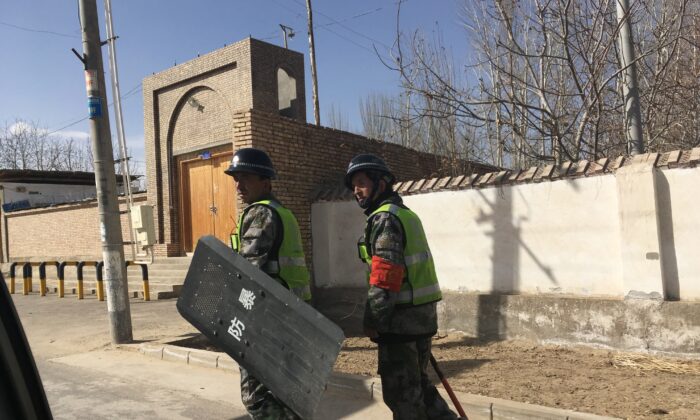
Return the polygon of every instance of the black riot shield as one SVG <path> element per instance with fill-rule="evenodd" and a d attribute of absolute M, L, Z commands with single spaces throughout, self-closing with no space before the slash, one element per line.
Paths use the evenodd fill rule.
<path fill-rule="evenodd" d="M 212 236 L 206 236 L 199 240 L 177 304 L 180 314 L 272 391 L 274 395 L 304 419 L 311 419 L 320 399 L 344 339 L 343 331 L 324 316 L 284 287 Z"/>

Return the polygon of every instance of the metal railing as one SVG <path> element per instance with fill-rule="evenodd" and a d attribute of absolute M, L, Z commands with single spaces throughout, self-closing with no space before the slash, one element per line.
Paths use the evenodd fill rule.
<path fill-rule="evenodd" d="M 27 295 L 33 291 L 33 271 L 32 267 L 39 267 L 40 291 L 40 296 L 46 296 L 47 286 L 46 265 L 55 265 L 57 272 L 58 287 L 57 294 L 59 298 L 65 297 L 65 267 L 74 265 L 77 269 L 77 292 L 79 301 L 84 299 L 84 267 L 95 267 L 96 285 L 96 293 L 99 301 L 104 301 L 105 294 L 104 290 L 103 273 L 104 261 L 59 261 L 25 262 L 19 261 L 10 263 L 9 275 L 10 273 L 10 293 L 15 294 L 16 274 L 16 267 L 22 266 L 23 284 L 23 295 Z M 145 301 L 150 301 L 150 291 L 148 279 L 148 264 L 131 261 L 126 261 L 125 268 L 131 265 L 137 265 L 141 266 L 141 270 L 143 286 L 143 295 Z"/>
<path fill-rule="evenodd" d="M 148 265 L 145 263 L 141 263 L 133 261 L 126 261 L 126 268 L 130 265 L 137 265 L 141 266 L 142 275 L 143 289 L 144 301 L 150 301 L 150 294 L 148 274 Z"/>
<path fill-rule="evenodd" d="M 83 279 L 83 270 L 85 266 L 90 266 L 95 267 L 96 275 L 96 284 L 97 296 L 99 301 L 104 301 L 104 291 L 102 277 L 102 273 L 101 266 L 102 262 L 94 261 L 80 261 L 77 265 L 78 296 L 79 300 L 84 298 Z"/>
<path fill-rule="evenodd" d="M 57 275 L 58 278 L 59 262 L 57 261 L 44 261 L 39 264 L 40 288 L 40 292 L 41 296 L 46 296 L 47 287 L 46 264 L 53 265 L 56 267 Z"/>
<path fill-rule="evenodd" d="M 64 297 L 64 291 L 65 269 L 66 266 L 77 266 L 79 262 L 77 261 L 64 261 L 59 264 L 58 279 L 59 284 L 58 295 L 59 299 Z M 78 289 L 80 290 L 82 286 L 81 281 L 79 281 L 79 285 Z"/>

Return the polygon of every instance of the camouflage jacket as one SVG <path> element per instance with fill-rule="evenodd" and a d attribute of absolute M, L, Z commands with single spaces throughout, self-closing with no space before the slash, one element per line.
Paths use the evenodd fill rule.
<path fill-rule="evenodd" d="M 286 283 L 274 272 L 270 272 L 267 265 L 268 261 L 277 261 L 278 252 L 282 242 L 283 229 L 282 220 L 275 210 L 265 205 L 259 204 L 251 204 L 244 209 L 240 232 L 240 243 L 238 253 L 263 271 L 280 282 L 283 286 L 287 287 Z M 259 200 L 271 200 L 278 201 L 273 194 L 262 196 Z"/>
<path fill-rule="evenodd" d="M 395 305 L 399 294 L 370 284 L 365 308 L 364 323 L 365 327 L 376 329 L 380 335 L 378 341 L 403 341 L 434 335 L 437 330 L 437 321 L 436 302 L 417 306 Z M 404 255 L 405 235 L 400 221 L 397 216 L 387 212 L 383 212 L 368 218 L 364 236 L 361 240 L 366 242 L 368 251 L 371 256 L 377 256 L 398 265 L 405 265 Z M 364 212 L 368 215 L 384 204 L 393 204 L 405 207 L 401 198 L 398 194 L 392 193 L 387 198 Z"/>

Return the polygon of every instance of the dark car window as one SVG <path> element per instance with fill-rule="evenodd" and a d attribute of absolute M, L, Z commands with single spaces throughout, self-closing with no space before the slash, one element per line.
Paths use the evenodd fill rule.
<path fill-rule="evenodd" d="M 52 417 L 41 381 L 30 349 L 5 281 L 0 272 L 0 419 L 51 419 Z"/>

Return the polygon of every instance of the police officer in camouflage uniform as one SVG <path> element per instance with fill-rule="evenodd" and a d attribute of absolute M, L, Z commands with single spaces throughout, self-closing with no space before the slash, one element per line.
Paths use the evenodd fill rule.
<path fill-rule="evenodd" d="M 291 212 L 282 206 L 272 193 L 271 181 L 276 175 L 270 158 L 264 151 L 252 148 L 242 148 L 235 152 L 230 167 L 224 172 L 234 178 L 238 195 L 247 206 L 239 218 L 236 235 L 232 235 L 232 247 L 250 262 L 277 280 L 303 300 L 310 301 L 309 274 L 306 265 L 297 221 Z M 279 400 L 260 382 L 241 367 L 240 371 L 242 400 L 252 419 L 300 419 L 297 415 Z"/>
<path fill-rule="evenodd" d="M 371 154 L 361 154 L 351 160 L 345 176 L 345 184 L 353 193 L 358 203 L 368 217 L 364 234 L 358 244 L 361 259 L 369 265 L 369 287 L 364 318 L 364 330 L 366 335 L 378 344 L 378 372 L 381 376 L 384 401 L 392 411 L 394 419 L 457 419 L 428 377 L 427 368 L 431 354 L 431 341 L 437 330 L 436 302 L 442 298 L 428 244 L 419 218 L 403 204 L 401 197 L 392 188 L 395 178 L 381 158 Z"/>

